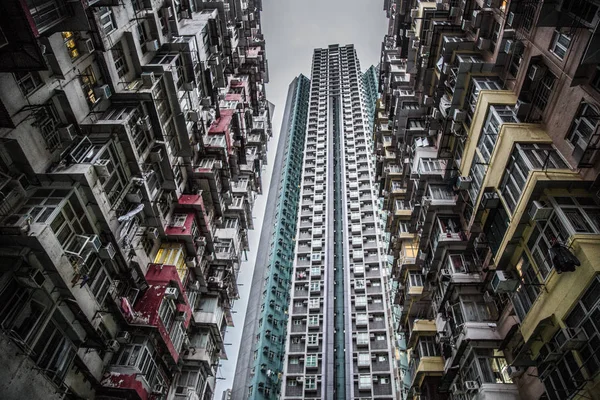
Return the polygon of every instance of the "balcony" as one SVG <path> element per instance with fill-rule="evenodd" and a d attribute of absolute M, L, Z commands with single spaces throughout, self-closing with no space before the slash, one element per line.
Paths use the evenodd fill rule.
<path fill-rule="evenodd" d="M 466 248 L 467 243 L 467 239 L 466 235 L 462 229 L 461 221 L 459 217 L 454 215 L 442 215 L 436 217 L 434 227 L 431 235 L 430 244 L 431 251 L 434 255 L 433 260 L 435 260 L 439 252 L 442 247 L 460 249 Z"/>

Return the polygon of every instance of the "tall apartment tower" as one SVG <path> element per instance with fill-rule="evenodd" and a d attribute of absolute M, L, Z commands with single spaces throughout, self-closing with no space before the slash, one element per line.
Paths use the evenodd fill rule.
<path fill-rule="evenodd" d="M 360 67 L 353 45 L 331 47 L 314 50 L 307 126 L 301 180 L 298 225 L 295 236 L 296 245 L 293 266 L 282 393 L 284 399 L 322 398 L 327 399 L 395 399 L 394 365 L 387 293 L 387 271 L 383 267 L 376 205 L 377 193 L 374 182 L 371 129 L 368 124 Z"/>
<path fill-rule="evenodd" d="M 235 399 L 270 399 L 277 398 L 280 392 L 281 374 L 283 367 L 290 287 L 295 244 L 294 237 L 296 230 L 301 178 L 301 173 L 308 107 L 310 80 L 301 74 L 290 84 L 278 143 L 257 255 L 242 337 L 231 396 Z"/>
<path fill-rule="evenodd" d="M 0 396 L 3 400 L 36 399 L 153 400 L 210 400 L 214 397 L 220 359 L 225 357 L 225 332 L 232 323 L 231 308 L 238 296 L 237 279 L 244 252 L 249 250 L 248 231 L 253 228 L 252 211 L 256 196 L 262 192 L 261 170 L 267 161 L 267 142 L 271 136 L 270 105 L 263 86 L 268 80 L 268 67 L 260 21 L 261 1 L 143 0 L 31 1 L 5 0 L 0 17 L 0 343 Z"/>
<path fill-rule="evenodd" d="M 600 161 L 600 83 L 598 23 L 599 1 L 512 1 L 479 0 L 430 2 L 387 0 L 384 5 L 390 26 L 382 44 L 380 90 L 375 122 L 378 159 L 376 168 L 387 219 L 386 232 L 390 237 L 388 252 L 394 259 L 392 292 L 399 342 L 403 398 L 413 400 L 555 400 L 597 398 L 600 391 L 600 212 L 599 183 Z"/>

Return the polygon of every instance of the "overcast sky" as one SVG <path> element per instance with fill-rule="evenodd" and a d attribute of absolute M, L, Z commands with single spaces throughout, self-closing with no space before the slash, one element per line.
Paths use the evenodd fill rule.
<path fill-rule="evenodd" d="M 379 62 L 381 43 L 387 27 L 387 22 L 383 8 L 383 0 L 263 0 L 262 27 L 266 42 L 270 81 L 267 85 L 267 99 L 276 105 L 273 119 L 274 135 L 269 144 L 269 164 L 263 173 L 263 188 L 268 189 L 288 86 L 294 77 L 302 73 L 310 78 L 310 73 L 313 49 L 326 47 L 330 44 L 354 44 L 363 71 Z M 222 360 L 218 375 L 221 379 L 217 381 L 215 399 L 220 400 L 222 392 L 232 386 L 245 313 L 256 250 L 248 254 L 249 261 L 242 264 L 238 282 L 242 284 L 240 288 L 240 298 L 234 305 L 234 328 L 229 328 L 225 338 L 228 361 Z M 250 232 L 249 238 L 251 249 L 257 249 L 267 192 L 258 198 L 254 208 L 255 230 Z"/>

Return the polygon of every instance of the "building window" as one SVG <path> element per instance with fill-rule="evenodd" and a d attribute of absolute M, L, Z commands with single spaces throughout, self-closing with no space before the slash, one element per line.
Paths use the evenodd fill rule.
<path fill-rule="evenodd" d="M 66 31 L 61 33 L 67 50 L 72 62 L 79 58 L 81 54 L 78 49 L 77 45 L 77 41 L 80 40 L 79 34 L 71 31 Z"/>
<path fill-rule="evenodd" d="M 137 369 L 145 380 L 149 387 L 153 387 L 157 382 L 162 380 L 158 368 L 156 361 L 157 355 L 153 346 L 148 338 L 139 336 L 134 336 L 132 343 L 122 347 L 115 364 Z"/>
<path fill-rule="evenodd" d="M 67 16 L 69 8 L 64 4 L 64 0 L 27 0 L 27 6 L 38 31 L 40 34 L 47 29 L 55 25 Z"/>
<path fill-rule="evenodd" d="M 112 47 L 111 52 L 115 66 L 116 71 L 119 78 L 124 78 L 129 71 L 127 61 L 125 57 L 125 53 L 123 49 L 123 46 L 121 42 L 119 42 Z"/>
<path fill-rule="evenodd" d="M 417 347 L 418 353 L 418 358 L 425 357 L 429 357 L 440 356 L 440 351 L 439 346 L 436 342 L 434 336 L 420 336 Z"/>
<path fill-rule="evenodd" d="M 506 370 L 507 363 L 502 351 L 490 349 L 479 349 L 472 350 L 465 360 L 464 366 L 461 370 L 463 381 L 476 381 L 480 383 L 513 383 Z"/>
<path fill-rule="evenodd" d="M 313 390 L 316 389 L 316 378 L 313 376 L 307 376 L 305 380 L 305 389 L 309 390 Z"/>
<path fill-rule="evenodd" d="M 41 135 L 46 143 L 47 150 L 51 152 L 58 149 L 61 143 L 60 137 L 58 131 L 58 127 L 61 122 L 54 106 L 50 101 L 35 111 L 35 122 L 31 125 L 37 126 L 40 130 Z"/>
<path fill-rule="evenodd" d="M 100 27 L 106 36 L 116 29 L 116 25 L 114 20 L 114 16 L 111 7 L 107 7 L 98 7 L 97 12 Z"/>
<path fill-rule="evenodd" d="M 422 287 L 423 286 L 424 278 L 422 274 L 418 272 L 410 271 L 409 274 L 409 286 L 418 286 Z"/>
<path fill-rule="evenodd" d="M 588 339 L 588 343 L 582 349 L 578 351 L 583 364 L 587 371 L 589 376 L 595 376 L 600 370 L 600 355 L 597 350 L 600 346 L 600 276 L 596 275 L 591 284 L 579 300 L 571 312 L 565 320 L 568 327 L 573 328 L 580 328 L 584 330 Z"/>
<path fill-rule="evenodd" d="M 185 226 L 185 223 L 188 217 L 188 215 L 186 214 L 174 214 L 172 218 L 171 226 L 174 227 L 181 227 Z"/>
<path fill-rule="evenodd" d="M 532 105 L 538 109 L 540 113 L 543 113 L 551 96 L 554 84 L 555 84 L 556 78 L 553 74 L 547 71 L 537 84 L 533 90 Z"/>
<path fill-rule="evenodd" d="M 163 300 L 161 303 L 158 314 L 166 329 L 169 330 L 174 320 L 175 316 L 176 309 L 175 305 L 173 301 L 167 298 L 163 298 Z"/>
<path fill-rule="evenodd" d="M 306 356 L 305 366 L 308 367 L 317 367 L 318 363 L 317 355 L 315 354 L 310 354 Z"/>
<path fill-rule="evenodd" d="M 310 334 L 308 335 L 308 339 L 307 341 L 308 345 L 316 345 L 318 342 L 318 335 L 316 334 Z"/>
<path fill-rule="evenodd" d="M 96 103 L 97 101 L 94 91 L 94 89 L 97 85 L 97 81 L 93 66 L 89 65 L 80 75 L 82 90 L 87 99 L 88 103 L 92 105 Z"/>
<path fill-rule="evenodd" d="M 142 53 L 143 54 L 147 53 L 147 50 L 146 43 L 148 39 L 144 22 L 138 22 L 137 26 L 136 24 L 138 35 L 138 42 L 140 45 Z"/>
<path fill-rule="evenodd" d="M 500 185 L 500 191 L 511 213 L 515 211 L 516 207 L 527 181 L 530 172 L 534 170 L 560 169 L 567 168 L 567 164 L 562 159 L 559 152 L 550 144 L 525 144 L 517 143 L 511 154 L 507 167 Z"/>
<path fill-rule="evenodd" d="M 486 122 L 479 140 L 478 148 L 483 158 L 484 162 L 489 163 L 492 154 L 496 144 L 501 127 L 505 123 L 518 123 L 519 121 L 514 115 L 513 109 L 508 106 L 490 106 Z"/>
<path fill-rule="evenodd" d="M 571 37 L 568 35 L 560 32 L 557 29 L 554 33 L 552 40 L 552 43 L 550 47 L 550 51 L 557 57 L 562 60 L 566 54 L 571 42 Z"/>
<path fill-rule="evenodd" d="M 567 135 L 567 139 L 574 147 L 574 153 L 585 155 L 580 162 L 582 161 L 588 163 L 594 159 L 597 152 L 594 148 L 589 153 L 587 150 L 593 136 L 597 134 L 600 113 L 596 107 L 588 103 L 582 103 L 580 106 Z"/>
<path fill-rule="evenodd" d="M 540 292 L 541 284 L 537 271 L 532 265 L 527 254 L 523 254 L 516 266 L 517 271 L 519 271 L 523 284 L 519 286 L 515 295 L 512 299 L 515 310 L 520 320 L 523 321 L 525 317 L 533 305 Z"/>
<path fill-rule="evenodd" d="M 30 71 L 28 72 L 16 72 L 13 74 L 16 81 L 20 89 L 24 96 L 28 96 L 44 85 L 39 74 L 37 71 Z"/>
<path fill-rule="evenodd" d="M 527 247 L 537 267 L 542 279 L 546 279 L 552 268 L 552 263 L 549 254 L 549 250 L 556 239 L 565 244 L 569 235 L 563 223 L 555 211 L 547 221 L 538 221 L 527 242 Z"/>

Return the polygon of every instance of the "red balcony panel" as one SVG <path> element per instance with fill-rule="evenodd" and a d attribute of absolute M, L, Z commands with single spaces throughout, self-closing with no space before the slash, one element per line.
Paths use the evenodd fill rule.
<path fill-rule="evenodd" d="M 127 399 L 136 400 L 148 400 L 150 397 L 141 380 L 135 377 L 138 374 L 131 374 L 112 372 L 104 374 L 101 384 L 104 387 L 100 390 L 103 394 L 110 395 L 121 398 L 125 395 Z"/>
<path fill-rule="evenodd" d="M 234 110 L 226 109 L 220 110 L 220 117 L 215 120 L 209 129 L 208 133 L 209 135 L 220 134 L 224 134 L 227 148 L 227 153 L 232 154 L 231 124 L 233 118 Z"/>
<path fill-rule="evenodd" d="M 187 217 L 184 224 L 181 226 L 167 226 L 164 233 L 168 236 L 183 237 L 189 237 L 192 233 L 192 226 L 195 217 L 195 213 L 191 212 L 187 213 Z"/>
<path fill-rule="evenodd" d="M 243 100 L 242 94 L 234 93 L 227 93 L 225 97 L 225 100 L 228 101 L 233 101 L 242 102 Z"/>

